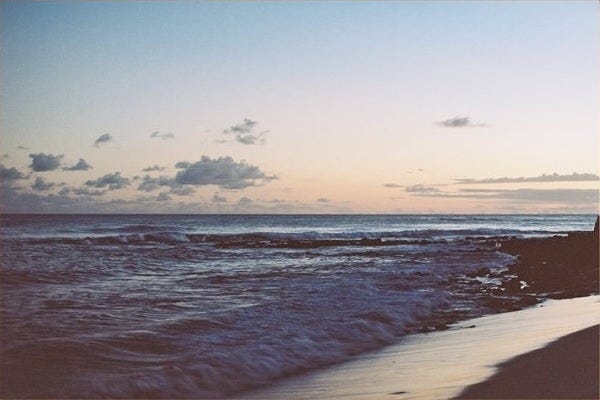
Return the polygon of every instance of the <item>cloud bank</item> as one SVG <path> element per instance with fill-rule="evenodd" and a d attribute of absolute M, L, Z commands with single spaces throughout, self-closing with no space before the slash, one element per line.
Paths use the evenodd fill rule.
<path fill-rule="evenodd" d="M 563 203 L 567 205 L 583 204 L 590 205 L 597 205 L 599 200 L 599 191 L 595 189 L 544 189 L 522 188 L 524 189 L 502 190 L 485 189 L 481 190 L 473 189 L 462 189 L 458 192 L 418 192 L 413 194 L 413 196 L 443 198 L 464 198 L 484 200 L 506 200 L 522 202 L 545 203 L 549 202 L 558 203 Z"/>
<path fill-rule="evenodd" d="M 590 173 L 584 173 L 580 174 L 575 172 L 569 175 L 560 175 L 556 173 L 550 174 L 545 174 L 534 177 L 505 177 L 497 178 L 475 179 L 456 179 L 455 182 L 461 184 L 482 184 L 505 183 L 541 182 L 554 182 L 577 181 L 600 181 L 600 176 Z"/>

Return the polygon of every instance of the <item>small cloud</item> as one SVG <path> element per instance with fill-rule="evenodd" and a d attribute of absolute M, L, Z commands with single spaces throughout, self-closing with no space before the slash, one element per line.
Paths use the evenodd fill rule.
<path fill-rule="evenodd" d="M 240 123 L 236 125 L 232 126 L 228 129 L 223 131 L 223 133 L 250 133 L 258 123 L 257 121 L 254 121 L 247 118 L 244 118 L 243 122 Z"/>
<path fill-rule="evenodd" d="M 477 127 L 487 127 L 487 124 L 483 123 L 475 123 L 471 121 L 469 117 L 461 117 L 457 116 L 452 118 L 437 122 L 437 125 L 450 128 L 456 128 Z"/>
<path fill-rule="evenodd" d="M 223 196 L 219 195 L 218 193 L 214 193 L 213 197 L 212 198 L 212 202 L 215 203 L 226 203 L 227 201 L 227 199 Z"/>
<path fill-rule="evenodd" d="M 247 206 L 255 202 L 251 199 L 247 197 L 243 197 L 239 199 L 237 203 L 240 206 Z"/>
<path fill-rule="evenodd" d="M 64 167 L 63 170 L 68 171 L 84 171 L 94 168 L 83 159 L 81 158 L 80 157 L 78 163 L 71 167 Z"/>
<path fill-rule="evenodd" d="M 439 192 L 439 189 L 435 187 L 431 186 L 427 186 L 420 184 L 415 184 L 417 185 L 412 185 L 405 188 L 406 192 L 415 193 L 430 193 Z"/>
<path fill-rule="evenodd" d="M 255 129 L 259 122 L 251 120 L 247 118 L 243 118 L 245 119 L 240 123 L 222 131 L 223 134 L 227 135 L 234 134 L 235 136 L 235 140 L 243 144 L 249 145 L 260 144 L 264 144 L 266 140 L 265 136 L 269 131 L 265 130 L 257 133 L 255 133 Z"/>
<path fill-rule="evenodd" d="M 167 139 L 174 139 L 174 134 L 170 132 L 166 133 L 161 133 L 158 131 L 156 131 L 150 134 L 150 138 L 159 138 L 164 140 Z"/>
<path fill-rule="evenodd" d="M 71 190 L 74 194 L 78 195 L 91 196 L 101 196 L 105 194 L 107 192 L 104 190 L 92 190 L 85 188 L 75 188 Z"/>
<path fill-rule="evenodd" d="M 249 164 L 244 161 L 238 162 L 234 161 L 231 157 L 223 157 L 212 159 L 206 156 L 202 156 L 200 161 L 193 164 L 186 162 L 178 162 L 175 167 L 181 170 L 175 175 L 175 180 L 178 184 L 187 185 L 216 185 L 222 188 L 229 189 L 240 189 L 277 179 L 277 176 L 269 176 L 257 167 Z"/>
<path fill-rule="evenodd" d="M 544 174 L 534 177 L 505 177 L 497 178 L 475 179 L 455 179 L 456 183 L 461 184 L 483 184 L 506 183 L 540 182 L 553 182 L 576 181 L 596 181 L 600 180 L 598 175 L 591 173 L 582 173 L 580 174 L 575 172 L 569 175 L 561 175 L 556 173 L 550 174 Z"/>
<path fill-rule="evenodd" d="M 27 177 L 26 175 L 19 171 L 14 167 L 8 168 L 1 164 L 0 165 L 0 179 L 1 183 L 3 183 L 7 181 L 12 181 L 22 179 L 26 179 Z"/>
<path fill-rule="evenodd" d="M 32 164 L 29 166 L 33 171 L 38 172 L 50 171 L 58 169 L 60 165 L 63 155 L 54 156 L 53 154 L 38 153 L 36 154 L 29 154 L 29 157 L 32 158 Z"/>
<path fill-rule="evenodd" d="M 330 201 L 329 199 L 325 198 L 319 198 L 315 201 L 317 202 L 324 203 L 329 203 Z"/>
<path fill-rule="evenodd" d="M 163 171 L 167 168 L 163 167 L 161 167 L 157 165 L 155 165 L 142 169 L 142 172 L 162 171 Z"/>
<path fill-rule="evenodd" d="M 105 133 L 97 138 L 94 143 L 95 148 L 96 147 L 100 147 L 100 146 L 109 142 L 113 140 L 113 138 L 109 133 Z"/>
<path fill-rule="evenodd" d="M 29 148 L 25 146 L 20 145 L 16 147 L 18 150 L 29 150 Z"/>
<path fill-rule="evenodd" d="M 31 186 L 31 188 L 37 191 L 46 191 L 52 189 L 55 185 L 55 183 L 48 182 L 43 179 L 45 178 L 40 177 L 36 177 L 35 181 Z"/>
<path fill-rule="evenodd" d="M 103 188 L 107 187 L 109 191 L 110 190 L 114 190 L 121 189 L 125 187 L 130 185 L 130 180 L 121 176 L 119 171 L 111 174 L 107 174 L 95 180 L 89 180 L 84 183 L 88 186 L 99 188 Z"/>
<path fill-rule="evenodd" d="M 176 185 L 172 186 L 171 185 L 170 192 L 168 193 L 180 196 L 187 196 L 191 195 L 195 193 L 195 189 L 190 187 L 174 186 Z"/>
<path fill-rule="evenodd" d="M 387 183 L 383 184 L 384 187 L 391 188 L 401 188 L 405 186 L 394 183 Z"/>
<path fill-rule="evenodd" d="M 162 192 L 154 198 L 155 200 L 160 202 L 164 202 L 168 201 L 172 199 L 171 196 L 169 196 L 168 192 Z"/>

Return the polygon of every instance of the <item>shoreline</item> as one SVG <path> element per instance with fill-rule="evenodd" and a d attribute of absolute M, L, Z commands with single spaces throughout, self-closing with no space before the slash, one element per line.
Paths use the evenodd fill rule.
<path fill-rule="evenodd" d="M 550 300 L 523 310 L 494 314 L 455 323 L 448 330 L 412 334 L 405 337 L 397 344 L 369 353 L 358 356 L 347 362 L 285 379 L 267 387 L 236 394 L 230 399 L 277 399 L 284 398 L 292 400 L 305 399 L 380 399 L 385 397 L 400 400 L 453 398 L 461 393 L 465 388 L 490 378 L 496 371 L 496 366 L 518 355 L 540 348 L 561 337 L 600 323 L 600 295 L 572 299 Z M 517 335 L 522 340 L 514 340 Z"/>
<path fill-rule="evenodd" d="M 585 326 L 577 325 L 571 326 L 564 321 L 572 310 L 562 310 L 562 316 L 539 317 L 546 312 L 538 311 L 560 298 L 563 304 L 574 304 L 593 294 L 597 315 L 600 304 L 598 293 L 598 230 L 597 225 L 594 232 L 573 232 L 565 236 L 555 236 L 543 238 L 525 238 L 503 237 L 484 239 L 483 243 L 494 246 L 498 251 L 516 256 L 515 261 L 504 270 L 495 273 L 484 267 L 468 277 L 474 280 L 499 279 L 502 285 L 489 288 L 482 284 L 481 288 L 488 298 L 488 306 L 492 313 L 480 318 L 454 321 L 435 327 L 433 331 L 409 335 L 398 343 L 374 353 L 364 354 L 351 361 L 283 380 L 267 388 L 239 394 L 235 398 L 350 398 L 373 399 L 391 395 L 401 399 L 452 398 L 468 391 L 471 385 L 488 385 L 496 369 L 512 365 L 507 361 L 558 340 L 556 346 L 562 347 L 562 337 L 600 322 L 597 316 Z M 460 354 L 480 366 L 478 371 L 463 372 L 462 380 L 439 371 L 439 363 L 444 363 L 439 354 L 433 354 L 430 365 L 420 365 L 417 360 L 413 367 L 433 370 L 436 378 L 424 383 L 417 391 L 408 389 L 394 390 L 398 380 L 410 376 L 418 381 L 424 377 L 414 377 L 414 371 L 404 371 L 389 375 L 390 367 L 397 370 L 396 359 L 389 360 L 386 353 L 401 359 L 397 363 L 406 363 L 403 355 L 416 341 L 433 339 L 440 353 L 451 359 Z M 476 325 L 487 319 L 506 322 L 508 327 L 495 326 L 494 330 L 481 331 Z M 579 397 L 573 385 L 561 385 L 561 379 L 553 379 L 560 385 L 553 393 L 576 393 L 573 398 Z M 589 353 L 589 332 L 587 342 L 577 341 L 572 346 L 575 350 Z M 504 387 L 518 389 L 525 384 L 515 378 L 512 386 L 510 378 L 502 382 Z M 478 342 L 481 338 L 473 337 L 473 331 L 490 341 L 481 343 L 478 348 L 464 338 Z M 489 389 L 487 398 L 503 398 L 501 394 Z M 523 337 L 528 329 L 535 336 L 532 343 Z M 504 345 L 511 349 L 498 355 L 496 347 Z M 521 320 L 515 315 L 528 315 L 534 322 Z M 526 398 L 528 392 L 517 392 L 514 398 Z M 589 368 L 598 370 L 597 356 Z M 373 375 L 372 370 L 388 379 L 383 381 Z M 548 325 L 553 325 L 554 332 L 542 332 Z M 528 376 L 532 371 L 523 370 L 516 375 Z M 539 366 L 528 366 L 533 370 L 548 370 Z M 426 346 L 417 346 L 419 352 L 427 352 Z M 455 338 L 445 342 L 446 333 Z M 446 384 L 444 388 L 439 387 L 438 379 Z M 534 398 L 555 397 L 542 394 Z M 482 393 L 470 398 L 485 398 Z M 481 364 L 481 359 L 487 359 L 487 364 Z M 464 354 L 465 347 L 472 354 Z M 503 343 L 508 339 L 514 344 Z M 373 360 L 378 360 L 372 365 L 368 364 Z M 476 329 L 455 329 L 460 327 Z M 358 385 L 351 380 L 363 383 Z M 513 340 L 516 335 L 520 341 Z M 349 381 L 345 375 L 352 377 Z"/>

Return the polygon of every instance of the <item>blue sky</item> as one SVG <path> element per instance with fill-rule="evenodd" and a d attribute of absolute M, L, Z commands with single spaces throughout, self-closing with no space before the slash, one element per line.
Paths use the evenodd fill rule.
<path fill-rule="evenodd" d="M 65 211 L 78 204 L 78 211 L 207 212 L 596 212 L 598 193 L 597 171 L 600 50 L 599 7 L 597 2 L 428 2 L 3 2 L 1 6 L 1 136 L 3 175 L 2 208 L 11 211 Z M 555 174 L 569 179 L 482 184 L 480 192 L 465 191 L 455 180 L 537 176 Z M 117 173 L 130 182 L 115 190 L 87 184 Z M 41 171 L 33 162 L 39 154 L 54 156 L 59 166 Z M 74 169 L 80 158 L 94 168 Z M 97 146 L 92 144 L 104 134 L 111 138 Z M 201 180 L 181 183 L 190 173 Z M 238 180 L 225 185 L 219 174 Z M 162 179 L 163 185 L 141 185 L 145 182 Z M 184 160 L 192 170 L 175 167 Z M 262 174 L 251 173 L 245 166 L 256 167 Z M 156 164 L 156 171 L 141 171 Z"/>

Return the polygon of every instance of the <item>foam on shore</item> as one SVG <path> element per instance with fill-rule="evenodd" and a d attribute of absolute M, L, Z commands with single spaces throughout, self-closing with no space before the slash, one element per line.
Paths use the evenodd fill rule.
<path fill-rule="evenodd" d="M 495 373 L 498 365 L 517 355 L 540 348 L 563 336 L 600 323 L 600 295 L 562 300 L 551 300 L 531 308 L 519 311 L 492 315 L 456 323 L 448 331 L 409 335 L 398 344 L 373 353 L 360 356 L 351 361 L 322 370 L 284 380 L 268 388 L 239 394 L 236 398 L 267 399 L 328 399 L 332 398 L 363 399 L 434 399 L 455 397 L 468 386 L 487 379 Z"/>

